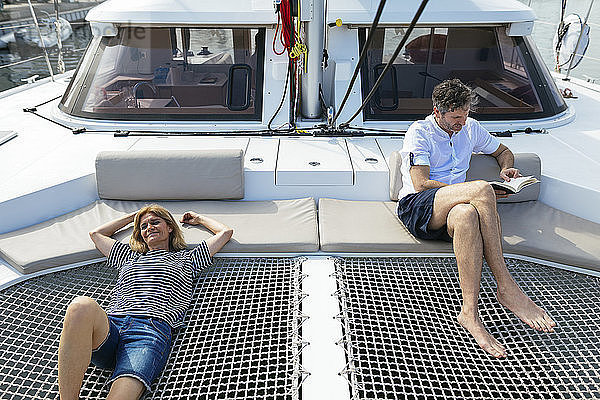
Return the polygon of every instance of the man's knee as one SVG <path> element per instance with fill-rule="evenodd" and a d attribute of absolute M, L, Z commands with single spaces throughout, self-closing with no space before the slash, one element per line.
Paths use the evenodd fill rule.
<path fill-rule="evenodd" d="M 491 185 L 487 182 L 482 180 L 478 180 L 470 182 L 474 190 L 474 199 L 481 201 L 492 202 L 495 204 L 496 198 L 495 192 Z"/>
<path fill-rule="evenodd" d="M 475 229 L 479 230 L 479 216 L 477 211 L 473 205 L 469 204 L 458 204 L 451 209 L 448 215 L 448 226 L 452 228 L 453 232 L 456 228 L 461 227 L 471 229 Z"/>

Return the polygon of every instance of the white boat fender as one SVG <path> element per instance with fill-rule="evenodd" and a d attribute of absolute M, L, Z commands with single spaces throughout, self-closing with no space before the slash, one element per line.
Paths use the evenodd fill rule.
<path fill-rule="evenodd" d="M 557 30 L 553 40 L 553 46 L 555 53 L 557 67 L 563 67 L 568 65 L 574 56 L 573 64 L 571 69 L 576 67 L 583 58 L 589 44 L 590 27 L 583 23 L 579 15 L 575 14 L 569 14 L 564 20 L 564 24 L 562 28 Z M 581 40 L 578 39 L 581 33 Z"/>

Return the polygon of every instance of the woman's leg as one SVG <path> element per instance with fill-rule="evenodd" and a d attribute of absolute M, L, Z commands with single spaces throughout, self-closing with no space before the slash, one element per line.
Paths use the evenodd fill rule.
<path fill-rule="evenodd" d="M 58 375 L 59 391 L 61 400 L 78 399 L 84 375 L 90 363 L 92 351 L 101 345 L 108 335 L 109 331 L 109 323 L 105 312 L 93 299 L 83 296 L 79 296 L 68 306 L 63 324 L 59 347 L 58 362 Z"/>
<path fill-rule="evenodd" d="M 171 328 L 166 322 L 152 318 L 146 318 L 126 317 L 132 319 L 119 331 L 119 342 L 117 346 L 115 357 L 115 368 L 111 378 L 112 382 L 111 389 L 107 399 L 112 400 L 137 400 L 144 392 L 158 377 L 162 372 L 168 360 L 172 343 Z"/>
<path fill-rule="evenodd" d="M 145 390 L 144 384 L 139 380 L 135 378 L 131 377 L 124 376 L 117 379 L 112 383 L 110 391 L 107 400 L 138 400 Z"/>

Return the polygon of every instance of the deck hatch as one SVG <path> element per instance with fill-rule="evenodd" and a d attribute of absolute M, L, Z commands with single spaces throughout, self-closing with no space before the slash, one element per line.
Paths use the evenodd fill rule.
<path fill-rule="evenodd" d="M 206 399 L 229 398 L 241 399 L 294 400 L 299 398 L 299 387 L 305 375 L 300 365 L 300 353 L 303 345 L 300 336 L 301 258 L 216 258 L 213 266 L 203 272 L 198 281 L 185 322 L 187 327 L 177 332 L 169 360 L 163 374 L 153 385 L 153 391 L 145 399 L 168 399 L 191 398 Z M 29 399 L 56 398 L 58 393 L 56 361 L 60 331 L 66 306 L 74 296 L 84 294 L 96 299 L 106 308 L 116 276 L 113 270 L 101 263 L 30 279 L 0 291 L 0 399 Z M 81 393 L 81 399 L 105 399 L 109 388 L 104 385 L 111 373 L 91 366 L 87 371 Z"/>
<path fill-rule="evenodd" d="M 583 398 L 599 398 L 600 391 L 600 279 L 518 260 L 508 260 L 509 268 L 516 280 L 534 300 L 542 304 L 559 325 L 555 334 L 536 333 L 495 301 L 495 284 L 487 265 L 484 269 L 480 299 L 481 317 L 490 332 L 508 347 L 509 355 L 506 360 L 494 360 L 481 350 L 470 336 L 454 321 L 460 309 L 460 291 L 455 259 L 450 258 L 336 258 L 334 275 L 338 284 L 337 296 L 342 310 L 340 314 L 344 335 L 340 343 L 345 349 L 348 363 L 343 372 L 350 384 L 352 399 L 409 399 L 553 398 L 560 399 Z"/>

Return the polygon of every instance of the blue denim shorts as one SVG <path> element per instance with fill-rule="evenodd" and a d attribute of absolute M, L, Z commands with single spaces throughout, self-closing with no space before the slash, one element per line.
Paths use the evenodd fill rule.
<path fill-rule="evenodd" d="M 434 188 L 406 195 L 398 201 L 397 213 L 399 218 L 408 230 L 417 238 L 428 240 L 444 240 L 452 243 L 452 239 L 448 234 L 446 225 L 439 229 L 435 230 L 428 229 L 428 225 L 433 212 L 433 205 L 436 192 L 440 188 Z"/>
<path fill-rule="evenodd" d="M 171 327 L 165 321 L 154 318 L 123 316 L 113 316 L 108 316 L 109 324 L 109 334 L 102 344 L 96 349 L 92 351 L 91 363 L 102 369 L 115 369 L 108 383 L 109 384 L 120 377 L 127 376 L 136 378 L 142 382 L 148 391 L 152 382 L 163 370 L 170 352 L 172 341 Z"/>

